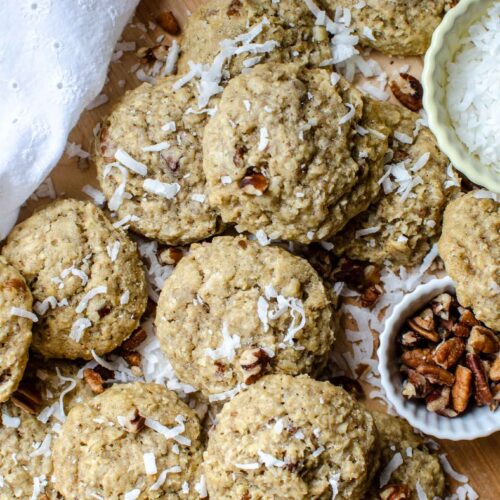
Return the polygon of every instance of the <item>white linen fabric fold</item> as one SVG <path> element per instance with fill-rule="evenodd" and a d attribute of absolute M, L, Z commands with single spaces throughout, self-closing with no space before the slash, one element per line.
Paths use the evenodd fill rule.
<path fill-rule="evenodd" d="M 45 178 L 63 154 L 68 136 L 85 107 L 98 95 L 105 82 L 108 67 L 115 45 L 139 0 L 0 0 L 0 240 L 4 238 L 15 222 L 19 208 Z"/>

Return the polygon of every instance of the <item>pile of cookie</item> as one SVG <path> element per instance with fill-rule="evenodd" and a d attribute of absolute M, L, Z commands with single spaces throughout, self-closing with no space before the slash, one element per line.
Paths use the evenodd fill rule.
<path fill-rule="evenodd" d="M 369 410 L 346 390 L 322 379 L 339 326 L 339 295 L 305 259 L 286 250 L 286 242 L 304 246 L 316 241 L 331 253 L 377 264 L 412 265 L 421 261 L 441 234 L 444 207 L 460 190 L 446 177 L 448 164 L 419 115 L 405 108 L 368 97 L 322 63 L 332 57 L 327 23 L 339 23 L 338 5 L 349 9 L 361 43 L 396 55 L 423 54 L 443 13 L 444 2 L 387 2 L 386 8 L 355 7 L 353 1 L 326 2 L 321 12 L 309 1 L 211 0 L 191 17 L 184 31 L 178 74 L 128 92 L 101 126 L 94 157 L 108 212 L 84 200 L 58 200 L 14 227 L 0 253 L 0 399 L 1 405 L 0 498 L 211 498 L 215 499 L 300 498 L 431 498 L 444 496 L 445 480 L 438 458 L 404 421 Z M 147 296 L 153 287 L 137 249 L 138 238 L 152 239 L 162 246 L 161 258 L 172 264 L 170 276 L 161 275 L 162 288 L 157 307 Z M 176 376 L 163 385 L 143 367 L 155 363 L 156 374 L 173 371 Z M 157 333 L 140 329 L 153 315 Z M 483 304 L 499 299 L 482 290 Z M 482 211 L 485 200 L 469 197 Z M 493 252 L 487 264 L 499 268 Z M 157 357 L 155 341 L 166 357 Z M 419 20 L 417 30 L 407 19 Z"/>

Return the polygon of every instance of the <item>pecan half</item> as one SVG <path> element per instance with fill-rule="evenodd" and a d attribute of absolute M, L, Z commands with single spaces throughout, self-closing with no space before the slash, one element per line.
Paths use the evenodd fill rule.
<path fill-rule="evenodd" d="M 239 187 L 247 194 L 257 196 L 261 196 L 267 189 L 269 185 L 269 181 L 265 175 L 250 168 L 246 172 L 245 176 L 239 183 Z"/>
<path fill-rule="evenodd" d="M 244 383 L 249 384 L 253 383 L 262 376 L 271 358 L 265 350 L 261 348 L 255 348 L 244 351 L 240 357 L 239 363 L 244 375 Z"/>
<path fill-rule="evenodd" d="M 476 326 L 478 325 L 472 327 L 468 341 L 468 345 L 476 352 L 478 352 L 490 354 L 494 354 L 498 352 L 500 348 L 500 344 L 497 337 L 493 331 L 488 328 L 481 326 Z"/>
<path fill-rule="evenodd" d="M 452 388 L 452 401 L 453 409 L 459 414 L 465 411 L 468 405 L 469 400 L 472 393 L 472 380 L 473 378 L 471 370 L 461 365 L 458 365 L 455 374 L 455 382 Z"/>
<path fill-rule="evenodd" d="M 492 394 L 488 385 L 488 381 L 482 365 L 481 360 L 477 354 L 467 353 L 466 356 L 466 365 L 471 370 L 474 380 L 474 395 L 477 406 L 483 406 L 491 404 L 493 399 Z"/>
<path fill-rule="evenodd" d="M 403 484 L 389 484 L 380 491 L 379 495 L 382 500 L 406 500 L 411 498 L 411 490 L 407 485 Z"/>
<path fill-rule="evenodd" d="M 443 385 L 448 386 L 452 386 L 455 380 L 455 378 L 453 374 L 442 368 L 433 364 L 425 363 L 420 365 L 416 368 L 417 372 L 423 375 L 427 378 L 431 384 Z"/>
<path fill-rule="evenodd" d="M 442 414 L 447 408 L 450 400 L 450 393 L 451 391 L 449 387 L 442 387 L 434 389 L 427 397 L 426 400 L 426 406 L 429 411 Z"/>
<path fill-rule="evenodd" d="M 455 337 L 440 344 L 435 350 L 432 357 L 435 363 L 441 367 L 447 369 L 454 367 L 461 357 L 465 350 L 465 344 L 462 339 Z"/>
<path fill-rule="evenodd" d="M 143 341 L 147 338 L 147 334 L 143 328 L 139 328 L 134 331 L 129 338 L 124 341 L 121 345 L 121 349 L 128 351 L 132 351 L 136 350 Z"/>
<path fill-rule="evenodd" d="M 175 36 L 179 34 L 181 30 L 180 31 L 180 26 L 177 20 L 174 15 L 171 11 L 163 11 L 157 16 L 156 20 L 159 26 L 165 30 L 169 35 Z"/>
<path fill-rule="evenodd" d="M 97 394 L 101 394 L 104 390 L 103 379 L 101 375 L 92 369 L 86 368 L 83 373 L 83 377 L 89 386 L 92 391 Z"/>
<path fill-rule="evenodd" d="M 432 358 L 432 350 L 429 348 L 422 348 L 420 349 L 415 349 L 403 352 L 401 359 L 404 364 L 409 367 L 415 369 L 419 366 L 423 364 L 431 362 Z"/>
<path fill-rule="evenodd" d="M 413 111 L 416 112 L 422 109 L 423 88 L 419 80 L 410 74 L 404 73 L 400 73 L 400 77 L 405 83 L 406 90 L 403 90 L 399 84 L 394 80 L 390 82 L 390 88 L 394 95 L 404 106 Z"/>
<path fill-rule="evenodd" d="M 438 342 L 440 338 L 439 334 L 435 330 L 435 325 L 434 316 L 431 308 L 426 308 L 420 315 L 413 318 L 408 321 L 408 324 L 411 329 L 423 337 L 433 342 Z"/>
<path fill-rule="evenodd" d="M 497 355 L 489 371 L 489 378 L 494 382 L 499 382 L 500 380 L 500 354 L 497 354 Z"/>

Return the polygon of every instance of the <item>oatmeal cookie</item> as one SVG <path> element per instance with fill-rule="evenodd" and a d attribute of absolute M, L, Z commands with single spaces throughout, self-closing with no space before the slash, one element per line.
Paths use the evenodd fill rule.
<path fill-rule="evenodd" d="M 114 386 L 92 399 L 75 407 L 70 411 L 54 446 L 53 455 L 55 482 L 58 491 L 67 499 L 89 498 L 95 496 L 110 499 L 124 498 L 125 494 L 135 492 L 138 499 L 152 499 L 199 498 L 194 486 L 198 467 L 202 459 L 202 450 L 200 442 L 200 425 L 196 414 L 172 392 L 157 384 L 134 383 Z M 181 493 L 185 482 L 191 492 L 185 495 Z"/>
<path fill-rule="evenodd" d="M 77 377 L 79 366 L 68 362 L 51 360 L 47 362 L 36 359 L 30 359 L 21 385 L 10 401 L 0 405 L 0 473 L 2 484 L 0 488 L 0 500 L 39 498 L 44 494 L 50 499 L 58 498 L 52 482 L 53 476 L 51 450 L 53 442 L 66 413 L 75 405 L 91 398 L 93 394 L 85 382 Z"/>
<path fill-rule="evenodd" d="M 371 411 L 378 431 L 378 443 L 381 453 L 381 462 L 379 472 L 375 478 L 369 499 L 381 499 L 380 492 L 389 485 L 403 485 L 409 488 L 410 496 L 404 497 L 413 500 L 419 500 L 420 496 L 417 493 L 417 482 L 429 499 L 438 498 L 444 498 L 445 492 L 445 476 L 437 456 L 426 446 L 424 438 L 416 434 L 410 425 L 405 420 L 376 411 Z M 394 458 L 395 454 L 400 454 L 402 463 L 387 479 L 387 483 L 380 487 L 380 479 L 390 461 Z"/>
<path fill-rule="evenodd" d="M 433 32 L 439 24 L 445 12 L 445 0 L 366 0 L 363 7 L 357 7 L 361 3 L 357 0 L 320 0 L 319 4 L 323 6 L 331 17 L 335 18 L 335 10 L 340 7 L 349 9 L 351 14 L 351 26 L 359 37 L 361 45 L 374 48 L 386 54 L 396 56 L 414 56 L 424 54 L 429 46 Z"/>
<path fill-rule="evenodd" d="M 6 401 L 11 393 L 15 391 L 23 375 L 28 359 L 28 353 L 32 337 L 31 329 L 32 321 L 28 318 L 18 315 L 20 314 L 31 313 L 32 303 L 32 296 L 23 278 L 16 269 L 9 265 L 5 259 L 0 256 L 0 402 Z M 22 310 L 17 311 L 13 308 Z"/>
<path fill-rule="evenodd" d="M 224 221 L 237 224 L 237 229 L 256 233 L 260 230 L 273 239 L 285 239 L 306 243 L 326 239 L 341 229 L 349 220 L 367 207 L 379 191 L 378 180 L 383 172 L 383 158 L 386 151 L 389 131 L 383 124 L 372 123 L 369 133 L 363 140 L 356 131 L 367 121 L 376 121 L 367 99 L 342 79 L 333 85 L 330 72 L 323 69 L 306 69 L 296 64 L 262 64 L 252 71 L 231 80 L 223 93 L 217 114 L 207 124 L 204 139 L 204 168 L 208 183 L 210 203 L 219 210 Z"/>
<path fill-rule="evenodd" d="M 210 436 L 204 464 L 209 495 L 214 498 L 237 499 L 328 499 L 332 498 L 358 500 L 363 499 L 378 463 L 377 434 L 372 417 L 346 391 L 327 382 L 315 381 L 307 376 L 268 375 L 224 405 Z"/>
<path fill-rule="evenodd" d="M 33 349 L 44 356 L 74 359 L 78 358 L 91 359 L 93 350 L 99 355 L 112 351 L 126 339 L 138 325 L 146 306 L 147 296 L 145 275 L 135 245 L 121 229 L 115 229 L 103 212 L 91 203 L 74 200 L 61 200 L 49 205 L 15 227 L 2 251 L 7 260 L 19 270 L 26 280 L 35 300 L 34 310 L 38 313 L 39 319 L 33 326 Z"/>
<path fill-rule="evenodd" d="M 365 212 L 353 219 L 345 230 L 333 237 L 334 251 L 339 255 L 345 256 L 382 265 L 387 259 L 395 266 L 403 265 L 408 266 L 420 263 L 440 236 L 444 209 L 449 199 L 457 193 L 457 186 L 447 186 L 447 169 L 448 161 L 438 148 L 434 136 L 427 128 L 420 129 L 414 136 L 417 124 L 418 115 L 400 106 L 387 103 L 379 103 L 379 114 L 393 131 L 391 140 L 392 158 L 385 168 L 383 191 L 377 201 Z"/>
<path fill-rule="evenodd" d="M 500 331 L 500 203 L 489 197 L 486 191 L 473 191 L 450 203 L 445 211 L 442 235 L 439 241 L 439 253 L 444 262 L 447 272 L 455 282 L 458 301 L 463 306 L 472 308 L 476 317 L 494 330 Z"/>
<path fill-rule="evenodd" d="M 180 245 L 207 238 L 220 230 L 219 218 L 206 199 L 206 183 L 202 165 L 202 137 L 208 115 L 204 112 L 199 115 L 194 93 L 190 84 L 174 91 L 173 84 L 178 78 L 169 76 L 153 86 L 146 83 L 127 93 L 103 122 L 94 157 L 98 173 L 98 179 L 111 209 L 116 210 L 120 218 L 130 216 L 130 227 L 136 232 L 170 245 Z M 115 155 L 123 161 L 120 155 L 124 152 L 143 165 L 143 175 L 126 168 L 116 160 Z M 124 182 L 125 195 L 121 200 L 116 198 Z"/>
<path fill-rule="evenodd" d="M 278 372 L 290 374 L 317 373 L 324 365 L 334 339 L 335 314 L 329 293 L 320 278 L 309 263 L 279 247 L 263 246 L 242 237 L 216 237 L 211 243 L 191 246 L 191 253 L 182 259 L 166 282 L 160 296 L 156 319 L 157 333 L 162 348 L 170 360 L 179 378 L 210 396 L 234 389 L 240 383 L 251 383 L 266 372 Z"/>
<path fill-rule="evenodd" d="M 221 42 L 228 40 L 235 40 L 235 46 L 242 50 L 245 46 L 249 49 L 231 58 L 225 67 L 231 77 L 240 74 L 242 70 L 258 62 L 295 62 L 307 65 L 317 66 L 323 61 L 331 58 L 328 35 L 324 26 L 315 26 L 315 19 L 303 0 L 281 0 L 277 2 L 257 0 L 211 0 L 198 8 L 189 19 L 184 29 L 181 44 L 182 51 L 178 64 L 178 73 L 182 75 L 190 70 L 189 62 L 205 64 L 212 64 L 217 55 L 221 52 Z M 226 49 L 226 53 L 232 52 Z"/>

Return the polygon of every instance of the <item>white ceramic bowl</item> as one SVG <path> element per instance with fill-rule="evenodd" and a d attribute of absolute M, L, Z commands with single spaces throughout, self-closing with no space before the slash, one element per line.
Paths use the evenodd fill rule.
<path fill-rule="evenodd" d="M 448 157 L 456 168 L 466 175 L 471 181 L 495 192 L 500 192 L 500 175 L 493 168 L 481 164 L 479 157 L 469 151 L 463 142 L 458 138 L 449 115 L 446 99 L 447 71 L 447 63 L 453 59 L 460 45 L 460 41 L 467 33 L 469 28 L 483 16 L 495 0 L 461 0 L 458 5 L 448 12 L 441 23 L 434 32 L 431 45 L 425 56 L 424 67 L 422 75 L 422 83 L 424 90 L 423 104 L 428 116 L 429 126 L 436 138 L 440 148 Z"/>
<path fill-rule="evenodd" d="M 408 400 L 402 396 L 402 389 L 403 381 L 399 368 L 400 364 L 397 358 L 397 336 L 405 321 L 432 299 L 441 293 L 446 292 L 454 294 L 455 290 L 454 284 L 450 277 L 436 279 L 417 287 L 415 291 L 405 296 L 403 300 L 397 305 L 388 320 L 380 339 L 380 346 L 378 351 L 381 382 L 389 400 L 399 415 L 403 417 L 414 427 L 427 434 L 438 438 L 456 441 L 463 440 L 470 440 L 486 436 L 500 430 L 500 409 L 493 413 L 488 407 L 471 407 L 464 414 L 454 418 L 444 417 L 428 411 L 422 402 Z"/>

